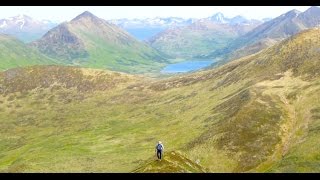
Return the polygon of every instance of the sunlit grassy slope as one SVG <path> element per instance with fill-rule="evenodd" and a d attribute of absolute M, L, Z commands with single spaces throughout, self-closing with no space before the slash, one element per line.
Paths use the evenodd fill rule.
<path fill-rule="evenodd" d="M 90 55 L 86 60 L 81 60 L 77 63 L 81 64 L 82 66 L 94 68 L 106 69 L 131 73 L 148 73 L 157 72 L 166 64 L 163 58 L 161 58 L 157 51 L 153 49 L 146 44 L 131 40 L 126 45 L 125 43 L 121 45 L 112 43 L 105 40 L 91 32 L 89 33 L 84 31 L 80 29 L 73 29 L 78 35 L 81 39 L 85 39 L 85 44 L 87 45 L 87 49 Z"/>
<path fill-rule="evenodd" d="M 35 50 L 28 47 L 22 42 L 10 36 L 6 35 L 0 34 L 0 70 L 4 70 L 16 67 L 21 67 L 39 64 L 39 65 L 50 64 L 57 64 L 55 61 L 43 55 Z"/>
<path fill-rule="evenodd" d="M 319 114 L 320 82 L 319 72 L 320 68 L 320 29 L 312 29 L 299 34 L 259 53 L 237 60 L 215 69 L 160 80 L 114 72 L 90 69 L 58 66 L 41 66 L 13 69 L 0 73 L 0 171 L 5 172 L 169 172 L 176 167 L 176 172 L 196 172 L 200 171 L 217 172 L 318 172 L 320 151 L 317 141 L 320 137 L 318 125 Z M 168 154 L 166 161 L 159 162 L 153 161 L 155 144 L 159 140 L 163 141 L 167 152 L 178 151 L 184 154 Z"/>

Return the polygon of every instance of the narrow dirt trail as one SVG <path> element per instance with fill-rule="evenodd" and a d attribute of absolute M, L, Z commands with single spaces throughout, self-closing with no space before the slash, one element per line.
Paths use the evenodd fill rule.
<path fill-rule="evenodd" d="M 287 113 L 288 117 L 286 120 L 281 126 L 282 133 L 283 133 L 281 137 L 282 138 L 282 142 L 280 146 L 281 149 L 280 149 L 282 157 L 288 152 L 290 145 L 290 143 L 293 138 L 294 134 L 296 130 L 297 117 L 295 107 L 291 104 L 290 104 L 288 100 L 285 96 L 283 92 L 282 94 L 279 94 L 279 96 L 281 100 L 284 104 L 285 109 Z"/>
<path fill-rule="evenodd" d="M 272 153 L 267 160 L 258 165 L 256 168 L 250 170 L 249 172 L 262 172 L 266 171 L 273 166 L 274 162 L 276 162 L 280 160 L 286 155 L 290 148 L 297 127 L 296 126 L 297 120 L 296 111 L 294 105 L 290 104 L 289 100 L 286 97 L 286 93 L 285 89 L 280 91 L 275 92 L 277 93 L 268 94 L 276 101 L 281 101 L 282 107 L 286 114 L 285 118 L 282 120 L 279 131 L 279 136 L 282 140 L 276 146 Z"/>

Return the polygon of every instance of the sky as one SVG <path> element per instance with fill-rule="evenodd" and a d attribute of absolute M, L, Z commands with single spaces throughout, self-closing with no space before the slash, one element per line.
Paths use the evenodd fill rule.
<path fill-rule="evenodd" d="M 58 22 L 68 21 L 85 11 L 89 11 L 99 17 L 107 20 L 112 19 L 129 18 L 127 19 L 140 18 L 167 17 L 197 18 L 204 18 L 209 17 L 218 12 L 222 12 L 227 17 L 233 17 L 237 15 L 241 15 L 249 19 L 254 19 L 273 18 L 293 9 L 304 11 L 311 6 L 0 6 L 0 19 L 15 16 L 20 14 L 24 14 L 38 20 L 44 20 L 42 19 L 52 20 Z"/>

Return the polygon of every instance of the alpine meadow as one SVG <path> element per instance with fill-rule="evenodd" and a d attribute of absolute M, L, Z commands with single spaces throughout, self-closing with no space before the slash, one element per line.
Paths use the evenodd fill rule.
<path fill-rule="evenodd" d="M 102 14 L 96 15 L 93 7 L 60 22 L 46 19 L 40 20 L 30 15 L 0 16 L 0 172 L 47 173 L 74 172 L 173 173 L 216 173 L 220 172 L 237 173 L 320 173 L 320 8 L 315 6 L 304 9 L 284 9 L 281 15 L 271 15 L 260 19 L 251 19 L 248 15 L 238 14 L 230 16 L 227 12 L 212 11 L 207 17 L 199 18 L 191 17 L 107 18 Z M 180 68 L 170 73 L 163 70 L 167 67 Z M 204 67 L 195 65 L 205 61 L 210 63 Z M 161 151 L 156 148 L 157 143 L 163 145 Z M 254 7 L 245 7 L 250 11 L 254 11 Z M 263 7 L 271 11 L 273 7 Z M 162 156 L 157 158 L 159 150 Z"/>

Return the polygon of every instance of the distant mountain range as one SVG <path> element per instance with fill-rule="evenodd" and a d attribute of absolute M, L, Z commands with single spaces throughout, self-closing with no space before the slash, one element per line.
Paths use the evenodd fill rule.
<path fill-rule="evenodd" d="M 270 18 L 266 18 L 262 21 L 253 19 L 248 19 L 244 17 L 239 15 L 232 18 L 228 18 L 223 15 L 223 13 L 219 12 L 210 17 L 201 19 L 193 18 L 189 18 L 171 17 L 163 18 L 159 17 L 155 18 L 137 19 L 126 19 L 128 18 L 121 19 L 117 19 L 107 20 L 110 22 L 119 26 L 123 28 L 151 28 L 149 27 L 158 28 L 166 28 L 178 26 L 186 26 L 191 24 L 197 21 L 204 21 L 209 20 L 212 22 L 224 24 L 250 24 L 270 20 Z"/>
<path fill-rule="evenodd" d="M 255 24 L 263 22 L 263 21 L 258 20 L 254 19 L 248 19 L 244 17 L 239 15 L 232 18 L 229 18 L 225 17 L 223 13 L 219 12 L 210 17 L 202 19 L 199 20 L 208 20 L 215 23 L 226 24 L 232 24 L 230 25 L 239 24 L 248 25 Z"/>
<path fill-rule="evenodd" d="M 197 20 L 187 26 L 173 27 L 159 33 L 148 40 L 152 47 L 171 56 L 181 58 L 190 58 L 204 55 L 209 53 L 217 49 L 220 49 L 227 46 L 231 41 L 244 34 L 248 32 L 263 22 L 256 20 L 249 20 L 241 16 L 237 16 L 233 18 L 227 18 L 221 13 L 217 13 L 211 17 Z"/>
<path fill-rule="evenodd" d="M 9 17 L 11 18 L 0 19 L 0 33 L 11 35 L 25 42 L 30 42 L 34 40 L 38 39 L 42 36 L 49 30 L 57 25 L 58 23 L 49 20 L 45 20 L 39 21 L 32 18 L 26 15 L 17 15 L 19 16 Z"/>
<path fill-rule="evenodd" d="M 240 16 L 236 16 L 231 18 L 225 16 L 221 13 L 217 13 L 210 17 L 199 19 L 187 19 L 174 17 L 164 18 L 130 19 L 105 20 L 97 17 L 89 12 L 85 12 L 80 15 L 69 22 L 58 24 L 49 20 L 37 21 L 26 15 L 21 15 L 0 20 L 0 33 L 9 35 L 28 43 L 28 47 L 36 51 L 37 53 L 50 59 L 54 59 L 64 64 L 78 65 L 87 67 L 104 68 L 119 71 L 135 73 L 157 71 L 167 63 L 169 58 L 192 59 L 215 59 L 223 62 L 255 53 L 297 33 L 305 29 L 315 27 L 320 24 L 320 7 L 312 7 L 304 12 L 300 12 L 296 10 L 290 11 L 274 19 L 266 18 L 261 21 Z M 8 66 L 3 65 L 4 69 Z"/>
<path fill-rule="evenodd" d="M 264 23 L 258 26 L 251 31 L 244 35 L 238 38 L 232 42 L 226 47 L 212 52 L 209 57 L 213 58 L 220 57 L 224 57 L 221 59 L 236 59 L 243 56 L 255 53 L 278 42 L 295 34 L 301 31 L 309 28 L 316 27 L 320 25 L 320 7 L 311 7 L 304 12 L 301 12 L 296 10 L 292 10 L 275 18 Z"/>
<path fill-rule="evenodd" d="M 187 26 L 197 20 L 195 19 L 187 19 L 176 17 L 171 17 L 165 18 L 157 17 L 157 18 L 135 19 L 116 19 L 110 20 L 108 21 L 119 26 L 127 31 L 137 38 L 141 40 L 147 40 L 147 39 L 164 30 L 171 27 L 176 27 Z"/>
<path fill-rule="evenodd" d="M 201 19 L 193 18 L 185 18 L 175 17 L 161 18 L 161 17 L 141 19 L 117 19 L 109 20 L 110 22 L 115 24 L 121 27 L 129 32 L 137 38 L 141 40 L 145 40 L 149 39 L 153 36 L 160 32 L 169 28 L 180 27 L 187 26 L 198 21 L 205 21 L 209 20 L 213 22 L 220 23 L 225 23 L 234 25 L 237 24 L 246 24 L 250 25 L 255 24 L 261 22 L 258 20 L 249 20 L 241 16 L 236 16 L 232 18 L 226 18 L 223 14 L 219 12 L 210 17 Z"/>
<path fill-rule="evenodd" d="M 156 18 L 136 19 L 130 19 L 124 18 L 126 19 L 117 19 L 109 20 L 109 22 L 113 23 L 121 27 L 126 28 L 137 28 L 148 27 L 152 27 L 161 28 L 159 27 L 167 28 L 173 26 L 183 26 L 188 25 L 192 23 L 198 19 L 193 18 L 185 19 L 186 18 L 172 17 L 164 18 L 158 17 Z"/>
<path fill-rule="evenodd" d="M 112 19 L 108 21 L 126 30 L 135 37 L 140 40 L 146 40 L 150 38 L 160 32 L 168 28 L 176 27 L 187 26 L 199 20 L 210 20 L 213 22 L 225 23 L 236 24 L 248 24 L 261 22 L 257 20 L 249 20 L 241 16 L 236 16 L 232 18 L 227 18 L 221 13 L 217 13 L 210 17 L 201 19 L 191 18 L 169 17 L 165 18 L 159 17 L 154 18 L 138 19 L 126 19 L 128 18 L 120 19 Z M 38 39 L 42 36 L 48 31 L 60 23 L 49 20 L 37 20 L 30 17 L 26 15 L 19 15 L 12 17 L 8 18 L 0 19 L 0 33 L 12 35 L 21 40 L 25 42 L 30 42 L 34 40 Z"/>

